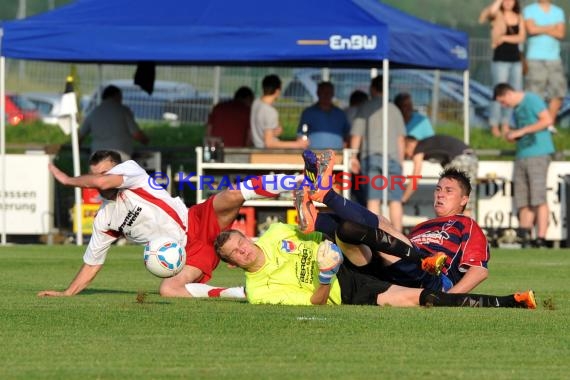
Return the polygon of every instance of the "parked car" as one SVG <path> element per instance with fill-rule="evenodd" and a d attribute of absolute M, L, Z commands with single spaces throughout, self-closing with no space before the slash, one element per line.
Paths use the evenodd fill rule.
<path fill-rule="evenodd" d="M 22 97 L 34 104 L 36 108 L 43 123 L 53 125 L 58 125 L 58 119 L 60 114 L 61 106 L 61 102 L 62 94 L 58 93 L 49 93 L 31 92 L 29 93 L 23 93 Z"/>
<path fill-rule="evenodd" d="M 18 94 L 6 94 L 5 99 L 5 114 L 7 123 L 14 126 L 29 122 L 35 121 L 39 119 L 39 114 L 34 104 Z"/>
<path fill-rule="evenodd" d="M 123 104 L 129 107 L 133 112 L 137 120 L 142 121 L 155 121 L 172 120 L 172 114 L 176 115 L 176 119 L 180 122 L 204 122 L 212 105 L 213 101 L 211 94 L 196 90 L 192 85 L 180 82 L 164 81 L 155 81 L 153 94 L 150 95 L 129 79 L 120 79 L 104 82 L 100 88 L 103 89 L 107 86 L 112 84 L 120 88 L 123 94 Z M 98 103 L 101 91 L 97 88 L 91 96 L 83 110 L 85 115 L 89 114 L 95 107 Z M 165 119 L 165 113 L 171 113 Z"/>
<path fill-rule="evenodd" d="M 165 111 L 166 115 L 176 115 L 176 120 L 186 123 L 206 123 L 210 112 L 213 106 L 213 98 L 210 94 L 205 94 L 192 99 L 180 99 L 170 102 L 165 105 Z M 226 95 L 222 95 L 218 101 L 221 102 L 231 99 L 231 96 Z"/>
<path fill-rule="evenodd" d="M 435 77 L 432 71 L 427 71 L 408 69 L 392 69 L 390 73 L 390 84 L 389 95 L 392 99 L 397 93 L 406 92 L 411 94 L 416 108 L 426 113 L 431 107 Z M 370 81 L 370 69 L 330 69 L 330 80 L 335 86 L 335 95 L 337 104 L 342 107 L 346 107 L 351 93 L 357 89 L 362 90 L 368 93 Z M 321 69 L 302 69 L 296 71 L 293 78 L 283 89 L 282 98 L 308 104 L 316 102 L 317 98 L 316 92 L 317 86 L 322 77 Z M 452 116 L 461 117 L 463 110 L 463 77 L 455 74 L 443 73 L 440 77 L 439 88 L 440 113 L 454 112 Z M 491 90 L 476 81 L 470 81 L 471 124 L 476 125 L 482 125 L 486 123 L 490 94 Z"/>

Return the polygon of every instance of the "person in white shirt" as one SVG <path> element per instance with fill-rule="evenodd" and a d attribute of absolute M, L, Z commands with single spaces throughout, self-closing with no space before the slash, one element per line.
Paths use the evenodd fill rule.
<path fill-rule="evenodd" d="M 211 279 L 213 271 L 220 262 L 213 248 L 213 242 L 218 234 L 231 225 L 245 200 L 277 196 L 279 192 L 290 189 L 291 184 L 274 176 L 266 181 L 265 176 L 252 178 L 237 189 L 227 189 L 188 209 L 179 197 L 173 197 L 156 183 L 136 162 L 131 160 L 121 163 L 120 156 L 116 151 L 96 151 L 90 158 L 90 174 L 74 177 L 69 176 L 50 163 L 49 170 L 60 183 L 70 186 L 97 188 L 105 200 L 94 219 L 92 235 L 83 258 L 84 264 L 65 291 L 46 290 L 39 292 L 37 296 L 71 296 L 80 292 L 90 284 L 102 267 L 110 247 L 121 236 L 133 243 L 144 244 L 155 238 L 165 236 L 178 240 L 186 249 L 186 264 L 182 271 L 173 277 L 164 279 L 160 286 L 160 295 L 168 297 L 198 297 L 211 295 L 244 298 L 243 288 L 215 288 L 204 284 Z"/>
<path fill-rule="evenodd" d="M 279 117 L 278 112 L 273 106 L 273 104 L 281 94 L 281 80 L 276 74 L 266 75 L 262 81 L 263 95 L 258 99 L 253 102 L 251 112 L 251 132 L 253 144 L 257 148 L 271 148 L 306 149 L 309 145 L 309 140 L 300 137 L 293 141 L 285 141 L 278 139 L 283 130 L 279 122 Z"/>

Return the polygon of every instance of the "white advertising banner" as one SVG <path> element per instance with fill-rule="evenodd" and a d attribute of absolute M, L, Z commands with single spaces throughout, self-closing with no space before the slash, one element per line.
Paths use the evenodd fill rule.
<path fill-rule="evenodd" d="M 479 161 L 478 209 L 478 215 L 477 220 L 481 227 L 488 228 L 514 228 L 518 227 L 517 211 L 514 206 L 513 195 L 513 161 Z M 566 240 L 567 230 L 565 188 L 564 176 L 570 175 L 570 162 L 558 161 L 552 161 L 547 175 L 547 201 L 549 209 L 549 226 L 547 232 L 546 239 L 555 241 Z"/>
<path fill-rule="evenodd" d="M 48 234 L 52 228 L 53 222 L 53 180 L 48 170 L 48 165 L 51 156 L 43 154 L 30 154 L 14 155 L 8 154 L 6 158 L 6 190 L 0 200 L 0 232 L 4 227 L 4 221 L 6 221 L 6 234 Z"/>
<path fill-rule="evenodd" d="M 512 179 L 513 175 L 513 161 L 479 161 L 478 176 L 478 183 L 476 191 L 478 199 L 476 217 L 478 224 L 484 228 L 518 228 L 517 210 L 514 208 Z M 570 175 L 570 162 L 558 161 L 552 161 L 547 176 L 547 200 L 549 208 L 549 225 L 546 236 L 546 240 L 559 241 L 567 239 L 566 191 L 564 176 Z M 419 182 L 419 188 L 404 208 L 404 226 L 411 226 L 428 218 L 434 217 L 433 206 L 433 191 L 442 168 L 439 164 L 424 162 L 422 169 L 422 178 Z M 404 166 L 404 174 L 408 175 L 412 173 L 413 167 L 411 161 L 405 161 Z"/>

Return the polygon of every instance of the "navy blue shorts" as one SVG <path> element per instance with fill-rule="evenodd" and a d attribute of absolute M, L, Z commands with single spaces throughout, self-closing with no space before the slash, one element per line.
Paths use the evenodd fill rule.
<path fill-rule="evenodd" d="M 429 274 L 418 267 L 417 264 L 403 259 L 389 266 L 384 266 L 381 259 L 374 254 L 370 263 L 365 266 L 359 267 L 355 266 L 347 260 L 345 260 L 345 265 L 354 270 L 360 273 L 375 277 L 380 280 L 396 285 L 414 288 L 421 288 L 442 291 L 442 279 L 437 276 Z"/>
<path fill-rule="evenodd" d="M 420 269 L 416 263 L 408 261 L 402 259 L 395 263 L 380 270 L 380 278 L 391 283 L 402 286 L 416 288 L 423 288 L 431 290 L 442 291 L 442 280 L 439 276 L 432 275 Z"/>

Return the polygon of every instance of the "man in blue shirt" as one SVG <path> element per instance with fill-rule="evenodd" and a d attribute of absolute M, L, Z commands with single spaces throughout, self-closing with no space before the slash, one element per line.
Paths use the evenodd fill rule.
<path fill-rule="evenodd" d="M 408 93 L 399 93 L 394 99 L 394 103 L 400 110 L 404 119 L 406 130 L 406 136 L 412 136 L 419 141 L 435 135 L 435 133 L 430 121 L 427 117 L 414 110 L 414 107 L 411 95 Z"/>
<path fill-rule="evenodd" d="M 298 134 L 307 133 L 310 143 L 310 149 L 329 149 L 338 150 L 344 148 L 350 129 L 350 125 L 344 111 L 333 104 L 334 93 L 334 85 L 330 82 L 319 82 L 317 89 L 318 102 L 304 110 L 299 121 Z M 303 125 L 306 125 L 306 131 L 303 131 Z"/>
<path fill-rule="evenodd" d="M 551 155 L 555 151 L 551 133 L 547 128 L 552 124 L 553 120 L 542 98 L 532 92 L 515 91 L 512 86 L 506 83 L 500 83 L 494 89 L 494 99 L 505 107 L 514 108 L 516 128 L 507 130 L 506 139 L 510 142 L 516 142 L 516 156 L 513 176 L 515 205 L 518 209 L 519 223 L 521 228 L 532 230 L 536 225 L 536 236 L 535 245 L 539 247 L 544 246 L 548 223 L 549 212 L 546 197 L 546 181 Z"/>
<path fill-rule="evenodd" d="M 525 82 L 527 90 L 549 99 L 548 109 L 554 121 L 567 91 L 567 84 L 560 53 L 560 41 L 565 38 L 565 15 L 563 9 L 551 3 L 551 0 L 539 0 L 525 7 L 523 13 L 528 38 L 526 52 L 526 56 L 528 64 L 528 71 Z"/>

